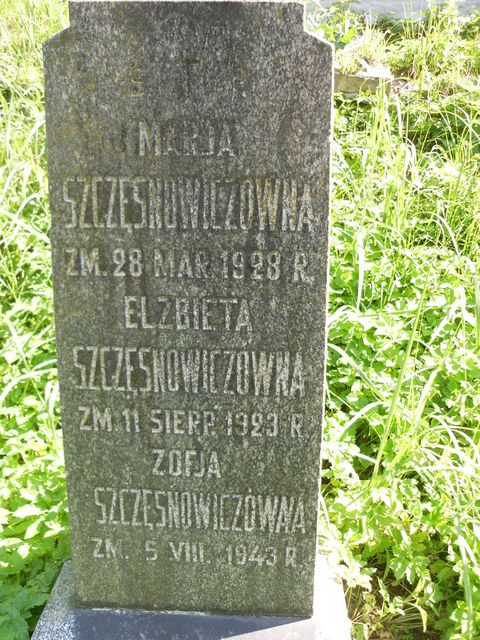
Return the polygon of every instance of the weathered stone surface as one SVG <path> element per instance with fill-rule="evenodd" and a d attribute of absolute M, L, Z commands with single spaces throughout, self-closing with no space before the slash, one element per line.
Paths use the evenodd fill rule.
<path fill-rule="evenodd" d="M 320 442 L 323 402 L 332 57 L 330 47 L 303 32 L 302 5 L 293 3 L 71 1 L 71 27 L 45 44 L 47 126 L 57 343 L 71 523 L 76 603 L 84 606 L 301 616 L 312 613 Z"/>
<path fill-rule="evenodd" d="M 340 4 L 344 7 L 346 6 L 353 11 L 373 16 L 380 15 L 384 15 L 400 19 L 411 18 L 418 19 L 424 17 L 426 12 L 435 7 L 442 6 L 446 2 L 431 0 L 390 0 L 386 2 L 383 0 L 352 0 L 350 3 L 343 0 L 321 0 L 321 6 L 328 7 L 333 4 Z M 461 16 L 469 16 L 474 15 L 480 11 L 480 0 L 456 0 L 456 5 Z"/>

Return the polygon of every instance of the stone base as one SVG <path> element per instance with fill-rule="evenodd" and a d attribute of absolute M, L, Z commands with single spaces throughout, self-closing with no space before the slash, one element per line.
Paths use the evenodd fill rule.
<path fill-rule="evenodd" d="M 347 616 L 342 586 L 332 578 L 325 559 L 319 558 L 315 605 L 315 613 L 312 618 L 231 616 L 195 613 L 160 612 L 133 610 L 100 609 L 76 607 L 73 600 L 73 582 L 70 562 L 65 563 L 53 590 L 51 599 L 44 611 L 31 640 L 217 640 L 237 638 L 243 640 L 350 640 L 350 624 Z"/>
<path fill-rule="evenodd" d="M 339 69 L 335 69 L 334 76 L 334 91 L 343 93 L 349 96 L 353 96 L 357 94 L 361 91 L 365 93 L 375 93 L 383 83 L 385 92 L 389 92 L 393 77 L 388 69 L 384 68 L 375 68 L 371 67 L 366 70 L 361 71 L 356 74 L 344 74 Z"/>

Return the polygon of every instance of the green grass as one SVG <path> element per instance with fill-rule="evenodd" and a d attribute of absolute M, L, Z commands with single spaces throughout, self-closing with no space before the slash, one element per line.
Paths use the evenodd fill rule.
<path fill-rule="evenodd" d="M 385 627 L 395 638 L 436 637 L 467 640 L 480 637 L 480 302 L 480 101 L 479 84 L 480 20 L 462 24 L 449 7 L 421 23 L 379 24 L 386 46 L 383 52 L 396 74 L 416 81 L 416 91 L 347 98 L 336 96 L 332 250 L 327 409 L 324 452 L 325 542 L 339 559 L 348 589 L 350 610 L 357 638 L 370 638 Z M 343 29 L 337 10 L 335 29 Z M 365 27 L 357 17 L 359 36 Z"/>
<path fill-rule="evenodd" d="M 386 625 L 404 639 L 413 628 L 436 630 L 445 638 L 475 638 L 480 622 L 480 564 L 478 488 L 480 484 L 479 420 L 480 416 L 479 297 L 479 158 L 459 136 L 458 146 L 446 150 L 422 137 L 417 147 L 410 141 L 408 126 L 401 128 L 397 114 L 405 109 L 398 98 L 379 95 L 347 102 L 338 97 L 329 340 L 330 344 L 325 441 L 325 499 L 333 537 L 345 567 L 344 576 L 352 587 L 352 606 L 359 629 Z M 373 590 L 367 608 L 357 586 Z M 352 131 L 352 124 L 360 112 L 362 117 Z"/>
<path fill-rule="evenodd" d="M 334 175 L 327 398 L 325 428 L 321 542 L 340 566 L 356 638 L 372 639 L 385 628 L 394 639 L 427 638 L 470 640 L 480 637 L 480 275 L 480 21 L 459 22 L 450 9 L 430 16 L 425 22 L 369 25 L 340 11 L 313 16 L 312 29 L 323 19 L 323 32 L 340 47 L 353 38 L 377 30 L 369 55 L 375 58 L 375 46 L 397 75 L 416 83 L 415 91 L 349 97 L 335 96 Z M 0 137 L 0 435 L 2 479 L 0 485 L 0 639 L 24 640 L 32 630 L 64 557 L 68 556 L 68 524 L 59 422 L 51 292 L 40 42 L 66 25 L 66 4 L 57 0 L 0 0 Z"/>
<path fill-rule="evenodd" d="M 29 636 L 64 558 L 68 553 L 68 539 L 64 474 L 58 418 L 57 399 L 58 393 L 53 330 L 48 230 L 49 220 L 46 186 L 42 64 L 40 42 L 49 34 L 59 29 L 59 4 L 55 2 L 4 2 L 0 1 L 0 114 L 0 456 L 1 477 L 0 488 L 0 639 L 5 640 L 21 640 Z"/>

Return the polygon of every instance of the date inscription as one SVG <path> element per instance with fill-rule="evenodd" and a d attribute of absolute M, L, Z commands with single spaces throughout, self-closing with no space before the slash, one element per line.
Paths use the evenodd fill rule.
<path fill-rule="evenodd" d="M 78 418 L 78 427 L 81 432 L 96 433 L 138 433 L 145 432 L 160 436 L 214 438 L 222 437 L 235 438 L 270 439 L 285 435 L 292 438 L 303 438 L 304 422 L 303 413 L 290 413 L 282 419 L 276 411 L 229 411 L 182 409 L 171 409 L 155 408 L 144 412 L 140 407 L 124 408 L 113 405 L 107 407 L 94 404 L 77 406 Z"/>
<path fill-rule="evenodd" d="M 146 540 L 142 548 L 137 545 L 126 545 L 123 539 L 116 537 L 91 537 L 91 554 L 97 560 L 136 559 L 137 554 L 143 557 L 149 563 L 160 561 L 183 564 L 195 564 L 204 565 L 221 564 L 239 568 L 248 567 L 268 569 L 281 565 L 288 567 L 297 567 L 297 547 L 290 545 L 266 545 L 250 543 L 245 544 L 214 545 L 213 549 L 202 542 Z"/>
<path fill-rule="evenodd" d="M 204 281 L 213 280 L 256 283 L 284 281 L 295 284 L 312 282 L 313 278 L 309 268 L 309 260 L 305 252 L 293 251 L 293 257 L 288 260 L 278 251 L 228 251 L 213 252 L 205 250 L 193 251 L 158 248 L 147 250 L 133 247 L 128 249 L 117 248 L 107 252 L 100 247 L 71 246 L 64 249 L 64 272 L 67 277 L 89 277 L 140 278 L 147 276 L 155 280 Z"/>

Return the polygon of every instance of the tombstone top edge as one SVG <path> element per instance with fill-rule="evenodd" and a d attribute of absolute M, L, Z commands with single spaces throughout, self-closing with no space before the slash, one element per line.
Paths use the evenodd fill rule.
<path fill-rule="evenodd" d="M 116 6 L 119 8 L 128 5 L 133 8 L 140 5 L 151 8 L 164 6 L 177 7 L 181 12 L 182 8 L 206 7 L 216 10 L 223 5 L 226 10 L 228 6 L 232 9 L 249 6 L 255 7 L 262 12 L 272 10 L 276 7 L 283 6 L 287 10 L 296 13 L 300 32 L 315 40 L 321 45 L 333 51 L 333 46 L 318 34 L 306 32 L 304 28 L 305 0 L 69 0 L 70 26 L 42 43 L 45 52 L 50 46 L 55 47 L 63 40 L 63 36 L 72 29 L 81 29 L 86 18 L 95 14 L 95 6 L 101 11 L 103 7 L 108 12 Z"/>
<path fill-rule="evenodd" d="M 213 3 L 218 4 L 224 3 L 249 4 L 290 4 L 303 5 L 305 4 L 304 0 L 69 0 L 69 5 L 90 4 L 101 4 L 106 3 L 110 4 L 131 3 L 144 3 L 157 4 L 164 3 L 187 4 L 196 4 L 198 3 L 209 4 Z"/>

